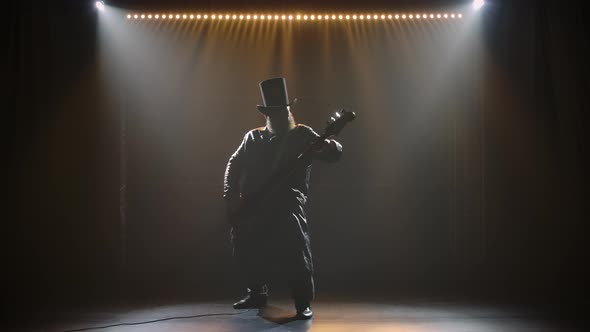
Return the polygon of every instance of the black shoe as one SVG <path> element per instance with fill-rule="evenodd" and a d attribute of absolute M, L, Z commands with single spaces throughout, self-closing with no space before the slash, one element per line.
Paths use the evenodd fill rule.
<path fill-rule="evenodd" d="M 243 309 L 262 308 L 266 306 L 267 302 L 267 296 L 265 295 L 257 295 L 255 296 L 250 294 L 246 296 L 246 297 L 239 301 L 233 304 L 233 308 L 236 309 Z"/>
<path fill-rule="evenodd" d="M 311 309 L 310 302 L 308 301 L 296 301 L 295 305 L 297 313 L 295 318 L 299 320 L 308 320 L 312 318 L 313 317 L 313 313 Z"/>

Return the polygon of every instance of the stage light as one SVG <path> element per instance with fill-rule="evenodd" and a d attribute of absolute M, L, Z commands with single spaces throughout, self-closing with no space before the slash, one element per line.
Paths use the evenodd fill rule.
<path fill-rule="evenodd" d="M 239 19 L 242 20 L 244 17 L 244 15 L 239 15 Z"/>
<path fill-rule="evenodd" d="M 366 18 L 369 20 L 372 18 L 371 15 L 367 15 Z"/>
<path fill-rule="evenodd" d="M 301 15 L 297 15 L 296 18 L 298 20 L 302 19 L 301 18 Z"/>
<path fill-rule="evenodd" d="M 303 17 L 304 20 L 307 20 L 308 18 L 307 14 L 306 16 L 305 14 Z"/>
<path fill-rule="evenodd" d="M 343 19 L 343 15 L 340 14 L 338 17 L 340 20 Z"/>
<path fill-rule="evenodd" d="M 203 17 L 204 19 L 208 19 L 208 15 L 206 13 Z"/>
<path fill-rule="evenodd" d="M 434 14 L 430 14 L 430 18 L 433 19 L 434 18 Z"/>
<path fill-rule="evenodd" d="M 275 20 L 278 20 L 279 18 L 278 14 L 277 16 L 276 14 L 274 17 Z M 283 16 L 284 18 L 284 15 Z"/>
<path fill-rule="evenodd" d="M 247 15 L 246 18 L 248 20 L 250 20 L 251 16 L 249 15 Z"/>
<path fill-rule="evenodd" d="M 136 13 L 134 16 L 134 19 L 137 19 L 138 17 L 138 15 Z"/>
<path fill-rule="evenodd" d="M 441 18 L 441 14 L 437 14 L 437 18 Z"/>
<path fill-rule="evenodd" d="M 331 18 L 333 20 L 337 19 L 336 18 L 336 15 L 332 15 Z"/>
<path fill-rule="evenodd" d="M 409 16 L 410 19 L 413 19 L 413 15 L 411 13 Z"/>
<path fill-rule="evenodd" d="M 363 20 L 364 19 L 364 15 L 360 15 L 360 19 Z"/>
<path fill-rule="evenodd" d="M 150 13 L 148 16 L 148 19 L 151 19 L 152 17 L 152 15 Z"/>
<path fill-rule="evenodd" d="M 311 15 L 310 18 L 311 20 L 315 20 L 315 15 Z"/>
<path fill-rule="evenodd" d="M 422 18 L 426 19 L 427 18 L 427 14 L 423 14 L 422 17 Z"/>
<path fill-rule="evenodd" d="M 462 18 L 462 14 L 460 12 L 458 15 L 458 18 Z"/>
<path fill-rule="evenodd" d="M 373 17 L 374 19 L 378 19 L 378 15 L 374 15 Z"/>
<path fill-rule="evenodd" d="M 289 20 L 293 20 L 293 16 L 291 15 L 289 15 L 288 18 Z"/>
<path fill-rule="evenodd" d="M 187 18 L 187 15 L 185 14 L 183 14 L 182 18 L 185 19 Z"/>
<path fill-rule="evenodd" d="M 453 12 L 451 15 L 451 18 L 455 18 L 455 14 Z"/>
<path fill-rule="evenodd" d="M 197 19 L 201 19 L 201 15 L 199 13 L 196 17 Z"/>
<path fill-rule="evenodd" d="M 445 13 L 444 16 L 445 19 L 448 18 L 448 14 Z"/>
<path fill-rule="evenodd" d="M 473 2 L 473 6 L 474 10 L 479 10 L 484 4 L 484 0 L 474 0 Z"/>
<path fill-rule="evenodd" d="M 396 14 L 395 17 L 395 19 L 399 19 L 400 15 L 399 17 L 399 14 Z"/>
<path fill-rule="evenodd" d="M 191 20 L 194 19 L 194 15 L 192 14 L 189 16 Z"/>
<path fill-rule="evenodd" d="M 327 21 L 329 19 L 329 15 L 325 15 L 324 17 Z"/>
<path fill-rule="evenodd" d="M 350 15 L 346 15 L 345 17 L 348 21 L 350 19 Z"/>
<path fill-rule="evenodd" d="M 95 7 L 100 11 L 104 11 L 105 7 L 104 2 L 102 1 L 96 1 L 95 3 Z"/>
<path fill-rule="evenodd" d="M 381 15 L 381 19 L 385 19 L 385 15 Z"/>
<path fill-rule="evenodd" d="M 127 16 L 127 19 L 130 19 L 131 17 L 131 15 L 129 13 Z"/>
<path fill-rule="evenodd" d="M 139 17 L 142 19 L 146 18 L 145 17 L 145 15 L 143 14 Z"/>
<path fill-rule="evenodd" d="M 226 14 L 225 17 L 226 19 L 230 19 L 230 15 L 228 14 Z"/>
<path fill-rule="evenodd" d="M 353 15 L 353 20 L 356 20 L 357 19 L 357 15 Z"/>
<path fill-rule="evenodd" d="M 319 15 L 317 16 L 318 20 L 322 20 L 323 18 L 323 16 L 321 15 Z"/>
<path fill-rule="evenodd" d="M 257 20 L 258 18 L 257 14 L 256 16 L 255 14 L 253 17 L 254 20 Z"/>
<path fill-rule="evenodd" d="M 403 14 L 402 17 L 402 19 L 406 19 L 406 14 Z"/>
<path fill-rule="evenodd" d="M 285 15 L 281 15 L 281 20 L 285 20 L 286 18 L 286 16 Z"/>
<path fill-rule="evenodd" d="M 261 20 L 265 20 L 265 15 L 261 15 L 260 18 Z"/>
<path fill-rule="evenodd" d="M 388 16 L 388 19 L 392 19 L 392 15 L 390 13 Z"/>

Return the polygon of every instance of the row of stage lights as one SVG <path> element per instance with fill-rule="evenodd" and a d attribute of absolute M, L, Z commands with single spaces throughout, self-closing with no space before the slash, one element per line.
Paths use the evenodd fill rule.
<path fill-rule="evenodd" d="M 160 14 L 127 14 L 127 19 L 171 19 L 210 20 L 290 20 L 318 21 L 341 20 L 379 20 L 394 19 L 398 20 L 415 19 L 460 19 L 464 16 L 460 13 L 444 13 L 430 14 L 417 14 L 381 14 L 379 15 L 375 14 L 359 15 L 355 14 L 323 15 L 303 15 L 299 14 L 295 15 L 281 15 L 233 14 L 210 14 L 212 15 L 204 14 Z"/>

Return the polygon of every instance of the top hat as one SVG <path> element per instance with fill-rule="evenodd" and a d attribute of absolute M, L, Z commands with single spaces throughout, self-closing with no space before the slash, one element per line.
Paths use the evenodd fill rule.
<path fill-rule="evenodd" d="M 268 115 L 275 110 L 283 109 L 292 104 L 288 101 L 288 96 L 286 83 L 286 79 L 282 77 L 277 78 L 273 78 L 265 80 L 259 83 L 260 88 L 263 101 L 263 105 L 257 105 L 257 110 L 264 114 Z"/>

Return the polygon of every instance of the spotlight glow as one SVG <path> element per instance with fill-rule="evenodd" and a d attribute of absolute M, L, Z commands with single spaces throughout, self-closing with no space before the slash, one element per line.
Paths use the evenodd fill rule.
<path fill-rule="evenodd" d="M 441 14 L 437 14 L 437 18 L 441 18 Z"/>
<path fill-rule="evenodd" d="M 390 13 L 388 16 L 388 19 L 392 19 L 392 15 Z"/>
<path fill-rule="evenodd" d="M 192 13 L 190 16 L 190 19 L 194 19 L 194 15 Z"/>
<path fill-rule="evenodd" d="M 381 19 L 385 19 L 385 15 L 381 15 Z"/>
<path fill-rule="evenodd" d="M 138 17 L 138 15 L 136 13 L 134 16 L 134 19 L 137 19 Z"/>
<path fill-rule="evenodd" d="M 286 18 L 285 14 L 284 16 L 283 14 L 281 17 L 282 20 L 285 20 Z"/>
<path fill-rule="evenodd" d="M 434 14 L 430 14 L 430 18 L 433 19 L 434 18 Z"/>
<path fill-rule="evenodd" d="M 288 18 L 289 20 L 293 20 L 293 16 L 291 15 L 289 15 Z"/>
<path fill-rule="evenodd" d="M 423 14 L 422 17 L 422 18 L 426 19 L 427 18 L 427 14 Z"/>
<path fill-rule="evenodd" d="M 460 13 L 456 16 L 458 16 L 458 18 L 462 18 L 462 14 Z"/>
<path fill-rule="evenodd" d="M 448 18 L 448 14 L 445 13 L 444 16 L 445 19 Z"/>
<path fill-rule="evenodd" d="M 186 19 L 187 17 L 187 15 L 185 13 L 183 16 L 183 19 Z"/>
<path fill-rule="evenodd" d="M 345 17 L 348 21 L 350 19 L 350 15 L 346 15 Z"/>
<path fill-rule="evenodd" d="M 396 14 L 395 17 L 395 19 L 399 19 L 400 15 L 399 17 L 399 14 Z"/>
<path fill-rule="evenodd" d="M 130 19 L 131 17 L 131 15 L 129 13 L 127 16 L 127 19 Z"/>
<path fill-rule="evenodd" d="M 473 2 L 473 6 L 474 10 L 479 10 L 484 4 L 484 0 L 474 0 Z"/>
<path fill-rule="evenodd" d="M 100 11 L 104 11 L 105 7 L 104 2 L 102 1 L 96 1 L 95 3 L 95 7 Z"/>
<path fill-rule="evenodd" d="M 413 14 L 410 14 L 409 17 L 411 19 L 413 19 Z"/>
<path fill-rule="evenodd" d="M 152 15 L 150 13 L 148 16 L 148 19 L 151 19 L 152 17 Z"/>
<path fill-rule="evenodd" d="M 356 20 L 357 19 L 357 15 L 353 15 L 353 20 Z"/>
<path fill-rule="evenodd" d="M 197 16 L 197 19 L 201 19 L 201 15 L 199 13 Z"/>
<path fill-rule="evenodd" d="M 297 15 L 296 18 L 298 20 L 302 19 L 301 18 L 301 15 Z"/>

